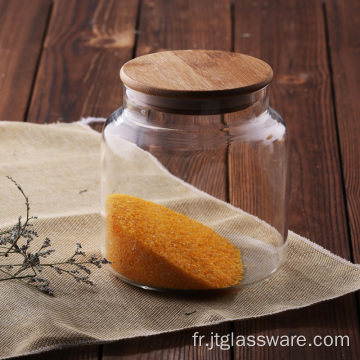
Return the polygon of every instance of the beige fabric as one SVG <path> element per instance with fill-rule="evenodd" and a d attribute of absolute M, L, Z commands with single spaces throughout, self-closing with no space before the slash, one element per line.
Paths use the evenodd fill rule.
<path fill-rule="evenodd" d="M 290 232 L 288 246 L 288 258 L 281 270 L 268 281 L 234 290 L 203 296 L 170 295 L 142 290 L 124 283 L 103 269 L 93 270 L 92 278 L 97 285 L 93 288 L 73 282 L 57 274 L 48 273 L 56 293 L 56 297 L 49 297 L 19 282 L 0 282 L 0 359 L 38 352 L 63 346 L 103 342 L 138 336 L 142 336 L 231 320 L 267 315 L 290 309 L 302 307 L 360 289 L 360 267 L 338 257 L 302 237 Z M 35 125 L 23 123 L 0 122 L 0 216 L 2 229 L 14 224 L 21 211 L 24 215 L 23 199 L 16 189 L 3 175 L 10 175 L 21 185 L 30 199 L 31 213 L 38 216 L 35 226 L 40 234 L 40 241 L 48 235 L 57 251 L 51 257 L 63 258 L 72 253 L 76 242 L 81 242 L 86 252 L 100 254 L 100 135 L 81 125 Z"/>

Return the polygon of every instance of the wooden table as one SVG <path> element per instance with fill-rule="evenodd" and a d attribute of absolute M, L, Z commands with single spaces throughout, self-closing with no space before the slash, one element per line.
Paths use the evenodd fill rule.
<path fill-rule="evenodd" d="M 360 1 L 353 0 L 149 0 L 0 0 L 0 119 L 41 123 L 77 121 L 84 116 L 107 117 L 122 104 L 122 90 L 118 72 L 123 63 L 136 56 L 167 49 L 202 48 L 236 51 L 262 58 L 273 67 L 275 76 L 271 86 L 271 104 L 286 120 L 291 138 L 291 172 L 290 229 L 325 247 L 341 257 L 360 263 L 360 10 Z M 123 341 L 111 344 L 56 351 L 24 359 L 176 359 L 360 359 L 359 294 L 351 294 L 341 298 L 301 309 L 252 320 L 233 322 L 199 329 L 200 333 L 209 336 L 212 332 L 220 334 L 253 335 L 304 335 L 310 340 L 316 336 L 349 335 L 351 346 L 289 347 L 274 346 L 234 348 L 228 351 L 194 347 L 192 339 L 193 330 Z"/>

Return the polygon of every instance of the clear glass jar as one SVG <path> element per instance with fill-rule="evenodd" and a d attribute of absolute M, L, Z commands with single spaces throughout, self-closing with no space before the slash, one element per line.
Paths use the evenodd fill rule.
<path fill-rule="evenodd" d="M 286 126 L 280 115 L 269 106 L 269 88 L 260 84 L 258 89 L 227 97 L 169 97 L 144 93 L 125 85 L 123 106 L 111 115 L 104 126 L 102 146 L 102 181 L 103 255 L 112 262 L 110 269 L 117 276 L 130 283 L 149 289 L 201 290 L 206 289 L 218 289 L 244 285 L 266 279 L 280 268 L 286 257 L 288 194 L 288 146 Z"/>

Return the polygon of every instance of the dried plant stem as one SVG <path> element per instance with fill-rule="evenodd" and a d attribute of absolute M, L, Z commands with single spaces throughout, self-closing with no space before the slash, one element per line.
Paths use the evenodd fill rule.
<path fill-rule="evenodd" d="M 20 185 L 19 186 L 15 180 L 14 180 L 9 176 L 6 177 L 15 184 L 25 199 L 26 211 L 26 220 L 23 226 L 25 228 L 27 227 L 29 220 L 29 215 L 30 207 L 28 198 L 25 194 L 23 190 Z M 8 256 L 9 253 L 16 245 L 17 247 L 17 243 L 21 236 L 21 232 L 19 230 L 19 232 L 15 240 L 8 250 L 5 252 L 4 256 Z M 21 216 L 20 216 L 18 221 L 18 225 L 19 229 L 21 228 Z"/>
<path fill-rule="evenodd" d="M 94 255 L 84 260 L 86 254 L 82 250 L 81 244 L 77 242 L 77 246 L 74 254 L 64 261 L 42 263 L 43 259 L 48 257 L 55 250 L 51 248 L 51 240 L 47 237 L 35 253 L 31 251 L 30 246 L 33 239 L 39 236 L 32 226 L 34 225 L 29 222 L 37 217 L 30 217 L 30 207 L 29 200 L 20 185 L 10 177 L 6 177 L 13 182 L 25 199 L 26 213 L 26 218 L 24 224 L 21 220 L 21 215 L 17 223 L 11 228 L 0 232 L 0 257 L 5 257 L 9 259 L 17 253 L 17 261 L 13 264 L 8 260 L 3 264 L 0 263 L 0 281 L 17 280 L 27 280 L 27 284 L 31 285 L 48 294 L 53 294 L 53 290 L 50 287 L 50 281 L 40 276 L 44 268 L 49 268 L 55 271 L 59 274 L 66 274 L 78 282 L 82 282 L 91 285 L 95 285 L 89 278 L 91 272 L 88 266 L 94 266 L 101 268 L 103 264 L 110 263 L 105 258 L 99 259 Z M 19 263 L 19 255 L 22 256 L 23 262 Z"/>

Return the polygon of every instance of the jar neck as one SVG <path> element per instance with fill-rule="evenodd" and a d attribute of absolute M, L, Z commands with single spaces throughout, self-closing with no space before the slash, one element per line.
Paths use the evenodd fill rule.
<path fill-rule="evenodd" d="M 174 127 L 178 128 L 185 127 L 201 126 L 201 125 L 218 127 L 219 124 L 235 126 L 249 120 L 255 119 L 268 110 L 269 106 L 269 90 L 268 86 L 256 92 L 241 96 L 241 101 L 238 96 L 236 110 L 233 108 L 223 108 L 214 110 L 219 104 L 219 99 L 206 99 L 193 101 L 181 99 L 171 99 L 174 109 L 155 106 L 144 102 L 143 95 L 148 97 L 148 95 L 142 94 L 124 86 L 123 97 L 123 110 L 138 122 L 152 126 L 163 127 Z M 186 105 L 186 109 L 179 107 L 175 109 L 175 106 Z M 163 98 L 156 99 L 158 106 Z M 169 105 L 169 99 L 166 99 L 166 104 Z M 195 110 L 188 110 L 192 106 Z M 209 111 L 210 106 L 213 108 Z M 200 105 L 203 107 L 195 107 Z"/>
<path fill-rule="evenodd" d="M 203 98 L 199 97 L 193 98 L 169 98 L 150 95 L 136 91 L 124 85 L 124 104 L 132 103 L 138 106 L 162 112 L 191 115 L 215 115 L 240 111 L 250 107 L 255 103 L 266 102 L 266 98 L 268 97 L 268 85 L 259 91 L 232 96 L 228 96 L 208 98 Z"/>

